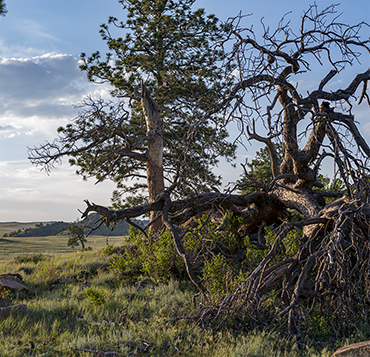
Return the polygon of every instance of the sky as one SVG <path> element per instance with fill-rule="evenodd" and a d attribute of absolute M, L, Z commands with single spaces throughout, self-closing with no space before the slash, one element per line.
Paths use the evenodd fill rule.
<path fill-rule="evenodd" d="M 84 198 L 102 205 L 109 205 L 114 184 L 110 182 L 95 184 L 94 179 L 83 181 L 68 164 L 66 160 L 48 175 L 37 167 L 32 166 L 27 157 L 27 148 L 55 139 L 57 127 L 65 125 L 78 114 L 74 106 L 87 95 L 108 97 L 109 87 L 89 83 L 79 68 L 79 56 L 82 51 L 89 55 L 98 50 L 105 54 L 106 48 L 99 34 L 99 26 L 112 15 L 124 20 L 125 14 L 118 0 L 6 0 L 8 13 L 0 21 L 0 221 L 74 221 L 80 216 L 78 209 L 85 210 Z M 194 6 L 198 8 L 205 8 L 207 14 L 214 14 L 223 21 L 239 13 L 248 14 L 246 26 L 253 22 L 258 27 L 263 16 L 266 23 L 276 24 L 285 13 L 292 11 L 297 20 L 313 1 L 302 0 L 287 1 L 211 0 L 198 0 Z M 343 0 L 338 10 L 343 13 L 341 21 L 353 24 L 363 21 L 370 23 L 370 2 L 366 0 Z M 362 106 L 357 111 L 357 120 L 366 140 L 370 144 L 370 121 L 369 108 Z M 224 182 L 237 180 L 241 174 L 240 165 L 234 170 L 222 163 L 216 172 L 224 177 Z M 369 67 L 369 63 L 354 66 L 348 75 L 351 79 L 359 72 L 363 72 Z M 254 146 L 247 152 L 238 151 L 238 160 L 244 162 L 245 157 L 253 157 Z M 321 78 L 313 78 L 306 84 L 308 88 L 318 83 Z M 333 1 L 318 0 L 319 7 L 329 6 Z"/>

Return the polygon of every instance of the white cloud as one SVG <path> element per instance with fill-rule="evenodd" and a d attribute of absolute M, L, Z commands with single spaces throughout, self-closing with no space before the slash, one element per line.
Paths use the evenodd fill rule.
<path fill-rule="evenodd" d="M 24 57 L 0 58 L 0 98 L 0 146 L 0 159 L 11 160 L 25 158 L 14 155 L 21 153 L 25 156 L 26 146 L 34 146 L 46 140 L 52 141 L 55 137 L 57 127 L 62 126 L 72 119 L 77 116 L 78 112 L 74 105 L 79 102 L 89 93 L 94 97 L 109 98 L 109 89 L 107 85 L 98 85 L 88 82 L 86 74 L 80 71 L 78 59 L 70 55 L 55 53 L 46 53 L 38 56 Z"/>
<path fill-rule="evenodd" d="M 316 89 L 318 85 L 318 82 L 316 81 L 312 81 L 301 80 L 297 81 L 289 81 L 289 83 L 300 90 L 309 90 Z"/>
<path fill-rule="evenodd" d="M 343 83 L 343 81 L 344 80 L 340 79 L 339 80 L 331 82 L 328 83 L 325 88 L 334 88 L 334 90 L 336 90 L 342 87 Z"/>
<path fill-rule="evenodd" d="M 32 201 L 39 198 L 40 194 L 40 192 L 36 190 L 30 189 L 32 188 L 22 187 L 18 187 L 16 188 L 7 188 L 5 191 L 5 198 L 15 201 Z"/>
<path fill-rule="evenodd" d="M 30 46 L 26 47 L 18 45 L 11 44 L 11 45 L 7 44 L 3 39 L 0 39 L 0 57 L 3 58 L 13 58 L 13 57 L 17 58 L 25 57 L 27 58 L 40 54 L 40 50 Z"/>
<path fill-rule="evenodd" d="M 7 124 L 3 126 L 0 125 L 0 132 L 7 132 L 12 131 L 17 128 L 18 125 L 15 126 L 13 123 L 9 123 L 11 124 Z"/>
<path fill-rule="evenodd" d="M 18 19 L 17 23 L 16 24 L 16 30 L 22 34 L 22 36 L 26 36 L 29 38 L 37 39 L 39 41 L 43 39 L 46 39 L 51 40 L 54 42 L 61 42 L 59 39 L 54 36 L 50 35 L 44 26 L 43 26 L 38 22 L 34 21 L 30 19 Z"/>
<path fill-rule="evenodd" d="M 81 89 L 73 85 L 73 81 L 77 79 L 85 84 L 85 88 L 89 86 L 84 74 L 78 69 L 77 59 L 70 55 L 50 54 L 28 58 L 4 58 L 0 60 L 0 93 L 3 99 L 1 105 L 1 109 L 5 109 L 7 113 L 21 113 L 28 116 L 34 114 L 35 108 L 39 109 L 50 110 L 53 105 L 57 103 L 65 103 L 67 98 L 68 101 L 77 101 L 81 95 Z M 65 112 L 66 107 L 61 110 Z"/>
<path fill-rule="evenodd" d="M 70 55 L 55 53 L 45 53 L 40 55 L 0 58 L 0 124 L 0 193 L 0 221 L 16 220 L 74 220 L 78 215 L 77 208 L 84 209 L 83 200 L 87 198 L 103 204 L 109 204 L 112 190 L 116 186 L 110 182 L 94 186 L 94 179 L 84 183 L 80 176 L 75 175 L 75 169 L 66 164 L 52 171 L 50 177 L 27 161 L 27 147 L 34 147 L 47 140 L 52 141 L 57 135 L 56 128 L 64 125 L 78 115 L 74 105 L 79 102 L 89 93 L 95 97 L 109 97 L 108 86 L 99 86 L 88 82 L 85 74 L 79 70 L 78 59 Z M 0 53 L 4 53 L 1 48 L 2 44 L 0 41 Z"/>

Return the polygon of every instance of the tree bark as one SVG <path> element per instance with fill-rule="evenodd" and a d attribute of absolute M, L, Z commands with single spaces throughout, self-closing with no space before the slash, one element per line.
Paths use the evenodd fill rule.
<path fill-rule="evenodd" d="M 152 99 L 143 83 L 142 84 L 142 96 L 141 103 L 147 127 L 147 135 L 150 139 L 148 141 L 148 154 L 146 163 L 147 173 L 147 179 L 149 198 L 150 203 L 155 202 L 158 195 L 164 192 L 163 156 L 162 122 L 158 108 Z M 163 220 L 158 218 L 151 226 L 151 232 L 159 231 L 163 225 Z M 150 221 L 154 220 L 157 212 L 153 211 L 150 214 Z"/>

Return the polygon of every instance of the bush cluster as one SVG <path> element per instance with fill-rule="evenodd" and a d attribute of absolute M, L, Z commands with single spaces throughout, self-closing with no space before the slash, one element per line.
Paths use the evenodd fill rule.
<path fill-rule="evenodd" d="M 266 254 L 266 250 L 258 249 L 250 240 L 248 236 L 243 236 L 237 232 L 240 224 L 240 218 L 229 213 L 220 228 L 220 223 L 214 223 L 209 216 L 205 215 L 199 219 L 183 234 L 182 243 L 190 259 L 191 265 L 194 270 L 211 295 L 212 300 L 216 301 L 235 290 L 239 283 L 245 280 L 253 269 L 258 265 Z M 134 228 L 130 228 L 126 244 L 119 254 L 113 246 L 107 246 L 101 253 L 111 257 L 110 269 L 119 280 L 125 275 L 132 276 L 134 272 L 143 274 L 151 279 L 156 284 L 168 282 L 172 278 L 187 279 L 186 269 L 183 261 L 177 253 L 170 232 L 165 232 L 149 238 Z M 292 256 L 297 252 L 298 242 L 297 235 L 292 232 L 285 239 L 282 245 L 279 260 Z M 266 248 L 270 249 L 275 239 L 275 234 L 269 227 L 265 227 Z"/>

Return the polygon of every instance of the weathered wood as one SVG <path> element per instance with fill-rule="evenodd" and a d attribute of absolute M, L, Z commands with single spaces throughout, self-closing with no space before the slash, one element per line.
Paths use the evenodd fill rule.
<path fill-rule="evenodd" d="M 164 192 L 163 154 L 162 123 L 160 113 L 158 108 L 150 96 L 145 86 L 142 81 L 142 96 L 141 103 L 147 127 L 147 137 L 149 137 L 148 144 L 146 167 L 147 171 L 147 180 L 149 197 L 149 201 L 152 203 L 156 201 L 157 196 Z M 151 224 L 151 230 L 156 231 L 160 229 L 164 223 L 160 219 Z M 155 218 L 156 212 L 150 212 L 150 219 L 152 222 Z"/>
<path fill-rule="evenodd" d="M 363 341 L 365 342 L 361 342 L 342 347 L 335 351 L 335 353 L 331 356 L 334 357 L 370 357 L 370 341 Z"/>
<path fill-rule="evenodd" d="M 27 312 L 27 305 L 23 304 L 19 304 L 19 305 L 10 306 L 8 307 L 4 307 L 0 308 L 0 319 L 3 319 L 7 317 L 12 313 L 23 313 Z"/>

